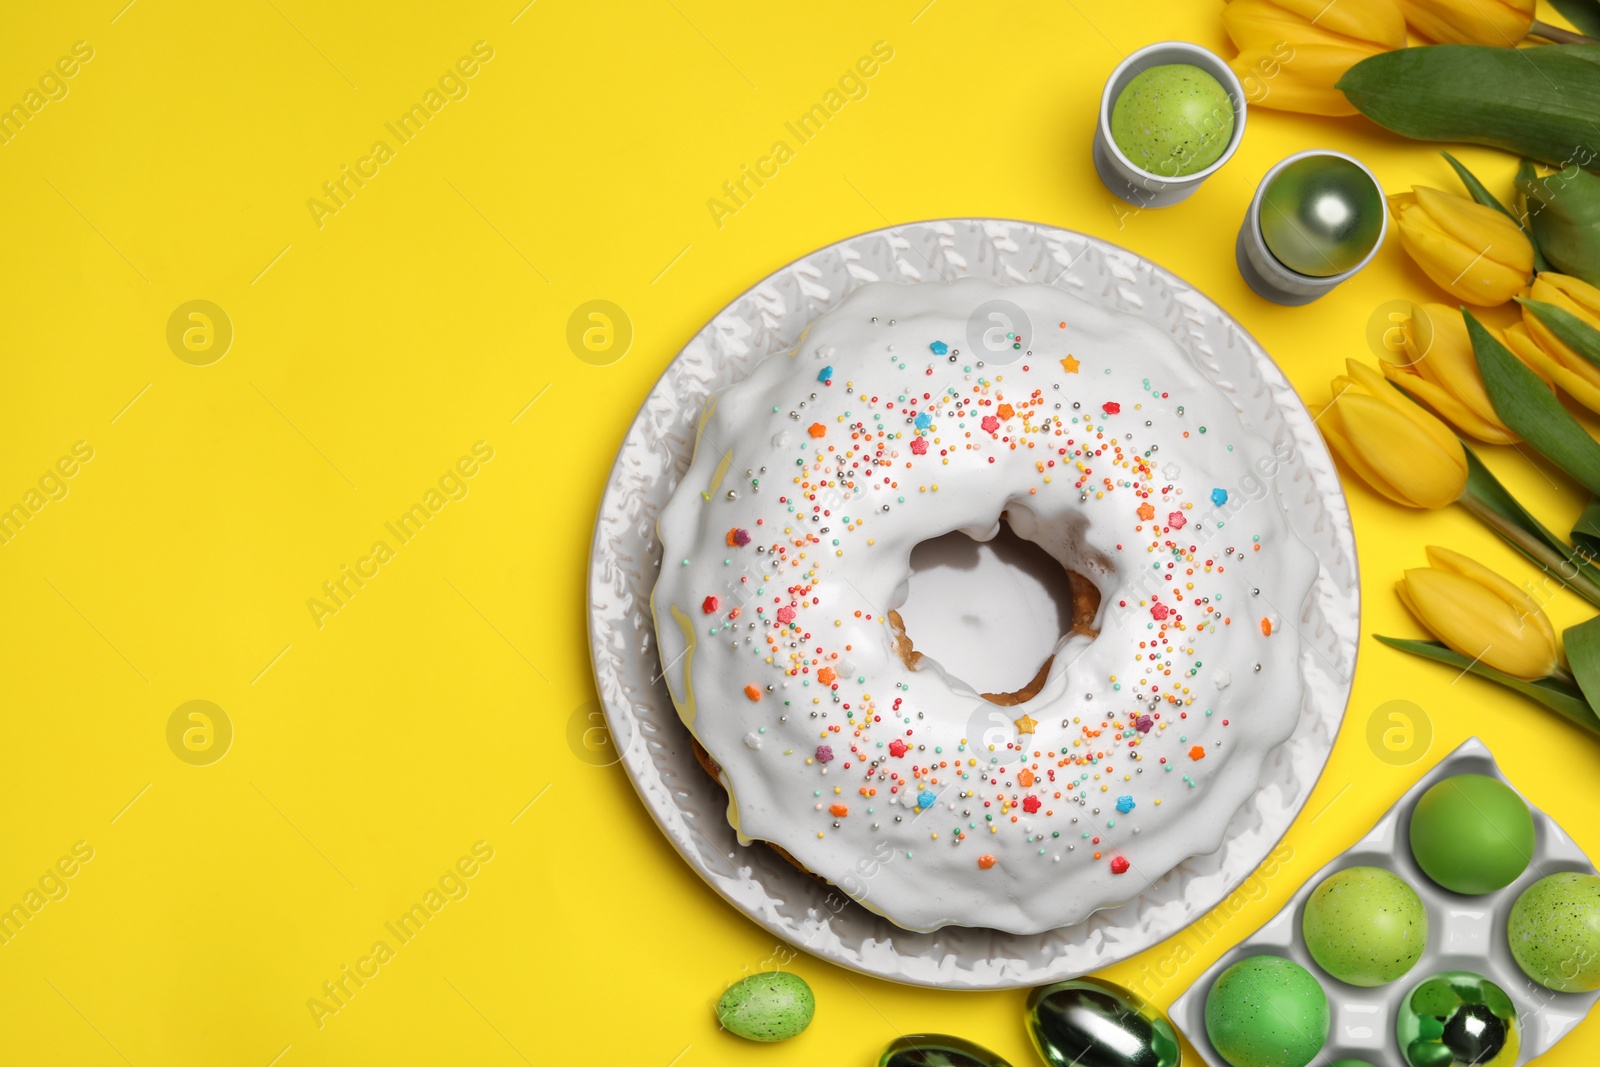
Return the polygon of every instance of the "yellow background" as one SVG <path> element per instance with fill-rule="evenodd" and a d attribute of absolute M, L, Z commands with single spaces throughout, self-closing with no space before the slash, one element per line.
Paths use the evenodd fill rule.
<path fill-rule="evenodd" d="M 0 503 L 19 502 L 78 440 L 94 455 L 0 552 L 5 713 L 0 763 L 0 905 L 18 901 L 80 840 L 94 855 L 0 952 L 0 1062 L 37 1064 L 674 1063 L 866 1064 L 897 1032 L 954 1031 L 1027 1065 L 1021 993 L 951 994 L 899 987 L 798 958 L 820 1006 L 812 1029 L 788 1045 L 755 1048 L 717 1031 L 709 1008 L 727 981 L 762 966 L 778 946 L 703 885 L 657 833 L 619 766 L 591 766 L 568 748 L 568 721 L 594 697 L 585 632 L 584 579 L 595 509 L 616 448 L 639 402 L 679 347 L 734 295 L 801 253 L 891 221 L 989 214 L 1076 228 L 1130 247 L 1197 284 L 1261 339 L 1316 410 L 1345 357 L 1372 359 L 1364 335 L 1371 312 L 1394 297 L 1442 298 L 1391 243 L 1365 273 L 1310 309 L 1275 308 L 1249 293 L 1233 266 L 1234 235 L 1255 182 L 1281 156 L 1313 145 L 1345 149 L 1369 163 L 1392 191 L 1416 181 L 1456 188 L 1439 156 L 1364 123 L 1254 111 L 1238 155 L 1183 206 L 1131 215 L 1096 182 L 1088 150 L 1102 80 L 1126 52 L 1159 38 L 1185 38 L 1225 51 L 1216 2 L 1008 4 L 959 0 L 769 5 L 690 0 L 333 5 L 284 0 L 102 2 L 8 6 L 0 30 L 0 104 L 19 100 L 80 39 L 95 55 L 0 153 L 5 254 L 0 264 Z M 1515 784 L 1598 856 L 1597 745 L 1535 707 L 1366 639 L 1345 731 L 1274 876 L 1204 945 L 1189 933 L 1105 973 L 1170 1003 L 1221 951 L 1263 922 L 1318 866 L 1351 843 L 1426 767 L 1471 734 L 1486 738 Z M 1427 542 L 1455 546 L 1523 582 L 1532 571 L 1459 511 L 1407 514 L 1351 485 L 1367 612 L 1363 631 L 1419 636 L 1390 588 Z M 705 205 L 879 40 L 895 55 L 828 126 L 720 228 Z M 453 901 L 320 1028 L 307 1004 L 479 840 L 494 850 Z M 319 629 L 307 605 L 480 440 L 495 450 L 453 501 Z M 578 360 L 565 342 L 568 315 L 591 298 L 615 301 L 633 323 L 631 350 L 606 367 Z M 172 311 L 193 298 L 215 302 L 233 323 L 232 349 L 209 367 L 180 362 L 165 340 Z M 209 767 L 182 763 L 166 740 L 173 709 L 194 698 L 220 705 L 235 731 L 230 751 Z M 1431 720 L 1432 744 L 1410 767 L 1380 762 L 1365 741 L 1368 716 L 1393 699 L 1413 700 Z M 1554 528 L 1569 527 L 1578 494 L 1544 465 L 1492 449 L 1491 463 Z M 494 55 L 408 145 L 384 130 L 480 40 Z M 306 202 L 384 138 L 396 154 L 320 228 Z M 1542 1063 L 1590 1064 L 1600 1028 L 1593 1019 Z M 1503 192 L 1513 160 L 1468 148 L 1460 156 Z M 1581 620 L 1583 604 L 1562 593 L 1550 605 L 1559 625 Z"/>

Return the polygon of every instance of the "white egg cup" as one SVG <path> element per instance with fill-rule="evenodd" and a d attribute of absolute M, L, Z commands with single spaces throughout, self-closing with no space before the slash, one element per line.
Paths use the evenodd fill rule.
<path fill-rule="evenodd" d="M 1377 253 L 1385 241 L 1388 223 L 1388 209 L 1382 210 L 1380 230 L 1369 252 L 1354 266 L 1335 275 L 1313 276 L 1293 271 L 1277 259 L 1267 247 L 1260 222 L 1265 193 L 1282 170 L 1297 161 L 1312 157 L 1327 157 L 1345 160 L 1357 166 L 1373 183 L 1382 198 L 1382 186 L 1374 174 L 1360 161 L 1344 153 L 1325 149 L 1313 149 L 1290 155 L 1271 168 L 1260 182 L 1243 220 L 1236 242 L 1236 261 L 1242 277 L 1256 294 L 1279 305 L 1300 306 L 1316 300 L 1363 269 Z"/>
<path fill-rule="evenodd" d="M 1179 203 L 1194 193 L 1203 180 L 1226 164 L 1241 143 L 1247 116 L 1245 91 L 1235 74 L 1223 58 L 1198 45 L 1178 40 L 1150 44 L 1129 55 L 1112 72 L 1103 89 L 1092 151 L 1097 174 L 1110 192 L 1138 208 L 1161 208 Z M 1134 77 L 1151 67 L 1184 63 L 1202 69 L 1223 85 L 1233 109 L 1233 129 L 1222 155 L 1206 168 L 1188 175 L 1161 174 L 1138 167 L 1124 154 L 1111 137 L 1111 117 L 1117 99 Z"/>

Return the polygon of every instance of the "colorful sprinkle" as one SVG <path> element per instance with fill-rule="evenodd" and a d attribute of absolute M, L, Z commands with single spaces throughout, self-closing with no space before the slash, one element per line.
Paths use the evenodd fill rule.
<path fill-rule="evenodd" d="M 987 870 L 993 868 L 997 862 L 996 857 L 990 854 L 982 854 L 977 861 L 978 867 L 983 870 Z"/>
<path fill-rule="evenodd" d="M 820 763 L 827 763 L 832 761 L 835 757 L 832 747 L 826 744 L 817 746 L 815 753 L 815 759 Z"/>
<path fill-rule="evenodd" d="M 1110 865 L 1111 872 L 1118 875 L 1126 873 L 1130 867 L 1129 861 L 1121 856 L 1111 858 Z"/>
<path fill-rule="evenodd" d="M 1211 493 L 1211 500 L 1214 506 L 1220 507 L 1226 504 L 1228 498 L 1228 494 L 1226 490 L 1221 488 L 1214 488 Z"/>
<path fill-rule="evenodd" d="M 930 349 L 934 355 L 946 355 L 950 349 L 944 341 L 935 341 L 930 344 Z"/>
<path fill-rule="evenodd" d="M 713 614 L 718 610 L 719 604 L 718 598 L 714 596 L 707 596 L 702 603 L 702 611 L 706 614 Z"/>
<path fill-rule="evenodd" d="M 744 693 L 749 700 L 753 702 L 760 701 L 762 694 L 761 690 L 756 684 L 747 684 L 744 688 Z"/>
<path fill-rule="evenodd" d="M 1136 807 L 1135 802 L 1131 795 L 1123 795 L 1118 797 L 1116 803 L 1116 807 L 1119 812 L 1123 814 L 1128 814 Z"/>
<path fill-rule="evenodd" d="M 832 366 L 826 366 L 818 373 L 817 380 L 826 383 L 830 382 L 835 370 Z"/>

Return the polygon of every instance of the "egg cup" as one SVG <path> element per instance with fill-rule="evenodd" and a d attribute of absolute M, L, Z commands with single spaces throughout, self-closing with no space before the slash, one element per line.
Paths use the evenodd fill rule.
<path fill-rule="evenodd" d="M 1148 45 L 1127 56 L 1112 72 L 1103 89 L 1092 151 L 1096 171 L 1109 192 L 1139 208 L 1169 207 L 1191 196 L 1204 180 L 1228 162 L 1242 140 L 1247 116 L 1245 90 L 1226 61 L 1211 51 L 1189 42 L 1171 41 Z M 1188 64 L 1207 72 L 1221 84 L 1232 106 L 1233 124 L 1231 135 L 1220 157 L 1206 168 L 1189 175 L 1163 174 L 1140 168 L 1127 157 L 1111 137 L 1111 119 L 1116 100 L 1130 82 L 1148 68 L 1170 64 Z"/>
<path fill-rule="evenodd" d="M 1387 233 L 1388 213 L 1386 207 L 1380 211 L 1382 221 L 1376 240 L 1363 258 L 1347 270 L 1327 276 L 1313 276 L 1294 271 L 1278 260 L 1268 248 L 1262 231 L 1261 218 L 1266 193 L 1279 173 L 1291 164 L 1311 157 L 1331 157 L 1348 161 L 1364 172 L 1378 190 L 1382 203 L 1382 186 L 1370 170 L 1354 157 L 1333 150 L 1315 149 L 1290 155 L 1271 168 L 1259 184 L 1242 222 L 1236 242 L 1236 261 L 1242 277 L 1260 297 L 1281 305 L 1300 306 L 1314 301 L 1363 269 L 1383 245 Z"/>

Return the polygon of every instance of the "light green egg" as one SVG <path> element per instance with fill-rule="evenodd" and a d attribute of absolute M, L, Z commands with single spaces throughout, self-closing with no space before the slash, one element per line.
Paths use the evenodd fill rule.
<path fill-rule="evenodd" d="M 775 1042 L 792 1038 L 805 1030 L 812 1020 L 815 1008 L 814 996 L 808 984 L 796 975 L 774 972 L 750 976 L 734 984 L 721 996 L 716 1009 L 717 1017 L 722 1026 L 735 1035 L 752 1041 Z"/>
<path fill-rule="evenodd" d="M 1600 876 L 1569 872 L 1551 875 L 1535 882 L 1519 896 L 1508 916 L 1508 942 L 1518 965 L 1530 979 L 1551 990 L 1569 993 L 1590 992 L 1600 987 Z"/>
<path fill-rule="evenodd" d="M 1165 178 L 1185 176 L 1204 170 L 1220 159 L 1232 138 L 1234 127 L 1233 105 L 1222 85 L 1206 71 L 1190 64 L 1167 64 L 1146 69 L 1131 79 L 1119 94 L 1113 106 L 1110 131 L 1113 142 L 1134 165 L 1150 173 Z"/>
<path fill-rule="evenodd" d="M 1403 880 L 1387 870 L 1374 867 L 1354 867 L 1336 872 L 1318 885 L 1306 902 L 1301 929 L 1309 952 L 1321 968 L 1334 978 L 1355 986 L 1372 987 L 1391 982 L 1406 974 L 1420 958 L 1428 940 L 1428 912 L 1416 892 Z"/>

